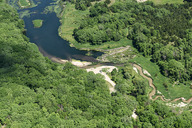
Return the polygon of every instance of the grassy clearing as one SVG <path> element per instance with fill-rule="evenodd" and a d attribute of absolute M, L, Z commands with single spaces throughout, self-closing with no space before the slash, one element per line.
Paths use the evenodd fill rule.
<path fill-rule="evenodd" d="M 28 0 L 19 0 L 19 3 L 21 7 L 25 7 L 30 6 L 30 1 Z"/>
<path fill-rule="evenodd" d="M 42 26 L 43 22 L 43 20 L 39 19 L 34 20 L 32 21 L 35 28 L 40 28 Z"/>
<path fill-rule="evenodd" d="M 153 82 L 157 89 L 159 91 L 168 99 L 174 99 L 179 97 L 183 97 L 187 99 L 189 99 L 192 95 L 189 85 L 185 85 L 181 83 L 178 85 L 173 86 L 173 83 L 170 83 L 170 82 L 169 78 L 166 77 L 161 74 L 159 68 L 156 64 L 151 62 L 150 59 L 152 58 L 147 58 L 140 55 L 138 55 L 138 56 L 130 60 L 130 62 L 137 62 L 135 63 L 139 64 L 150 73 L 152 78 L 153 78 Z M 168 87 L 167 89 L 166 89 L 163 84 L 166 83 Z"/>
<path fill-rule="evenodd" d="M 127 61 L 131 59 L 135 56 L 135 51 L 134 53 L 130 47 L 129 49 L 123 52 L 112 55 L 107 56 L 105 60 L 104 58 L 104 62 L 108 62 L 119 63 L 127 63 Z"/>
<path fill-rule="evenodd" d="M 78 49 L 87 49 L 103 50 L 116 48 L 129 45 L 132 46 L 132 41 L 127 39 L 121 39 L 120 41 L 116 42 L 113 41 L 107 42 L 101 45 L 95 45 L 85 44 L 81 44 L 76 41 L 72 35 L 73 35 L 73 33 L 74 29 L 79 27 L 80 25 L 81 20 L 87 15 L 89 14 L 89 12 L 88 10 L 84 11 L 77 10 L 75 9 L 75 5 L 70 3 L 67 3 L 67 5 L 65 7 L 64 13 L 62 14 L 61 19 L 61 25 L 59 29 L 59 35 L 64 39 L 70 42 L 72 47 L 73 46 L 76 47 Z"/>
<path fill-rule="evenodd" d="M 65 7 L 63 15 L 61 17 L 61 25 L 59 29 L 59 35 L 64 39 L 68 41 L 73 44 L 73 43 L 77 43 L 73 36 L 72 37 L 74 29 L 79 27 L 81 21 L 88 13 L 89 15 L 89 11 L 88 10 L 84 11 L 80 11 L 75 9 L 75 5 L 70 3 L 67 3 L 67 5 Z"/>
<path fill-rule="evenodd" d="M 176 4 L 183 4 L 183 0 L 150 0 L 148 1 L 152 1 L 155 2 L 153 3 L 157 5 L 160 4 L 167 4 L 165 3 L 171 4 L 175 3 Z"/>
<path fill-rule="evenodd" d="M 124 47 L 128 45 L 132 46 L 132 40 L 125 39 L 121 39 L 121 40 L 117 42 L 113 41 L 111 41 L 104 43 L 101 45 L 95 45 L 85 44 L 81 44 L 77 42 L 74 42 L 73 44 L 76 48 L 81 49 L 87 49 L 91 50 L 92 49 L 97 50 L 101 50 L 101 51 L 103 50 L 112 49 L 124 46 Z"/>

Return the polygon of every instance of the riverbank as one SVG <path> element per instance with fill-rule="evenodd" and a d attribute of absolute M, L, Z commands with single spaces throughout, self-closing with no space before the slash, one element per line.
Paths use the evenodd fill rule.
<path fill-rule="evenodd" d="M 69 60 L 62 59 L 51 55 L 46 52 L 40 47 L 39 46 L 39 50 L 43 55 L 43 56 L 47 57 L 54 62 L 60 63 L 61 64 L 65 64 L 66 62 L 70 62 L 75 66 L 80 67 L 84 67 L 88 66 L 92 64 L 92 62 L 82 61 L 73 59 Z"/>
<path fill-rule="evenodd" d="M 166 77 L 161 73 L 158 65 L 157 64 L 150 61 L 151 59 L 151 57 L 143 57 L 142 55 L 138 54 L 137 55 L 137 56 L 132 59 L 129 60 L 130 63 L 135 63 L 140 65 L 143 69 L 147 70 L 150 75 L 146 75 L 151 78 L 152 78 L 153 82 L 153 83 L 159 92 L 160 92 L 167 98 L 172 100 L 177 98 L 180 97 L 184 97 L 185 99 L 189 99 L 192 95 L 190 87 L 191 86 L 180 82 L 175 85 L 174 84 L 175 82 L 170 79 L 171 78 Z"/>
<path fill-rule="evenodd" d="M 145 75 L 142 68 L 140 68 L 142 67 L 136 64 L 133 64 L 133 68 L 134 67 L 138 70 L 140 75 L 146 79 L 148 80 L 150 88 L 151 86 L 152 88 L 152 90 L 149 94 L 149 99 L 154 101 L 158 99 L 160 99 L 165 102 L 169 102 L 168 103 L 167 105 L 173 107 L 184 107 L 188 105 L 186 104 L 190 104 L 192 100 L 192 97 L 187 100 L 185 98 L 181 97 L 171 100 L 172 99 L 166 99 L 164 95 L 156 95 L 157 91 L 157 90 L 154 84 L 153 85 L 153 81 L 152 78 L 149 77 Z M 183 101 L 177 104 L 172 104 L 178 101 Z"/>
<path fill-rule="evenodd" d="M 67 2 L 65 5 L 63 12 L 61 13 L 62 15 L 60 17 L 61 27 L 60 25 L 58 32 L 59 30 L 59 36 L 63 38 L 65 40 L 69 41 L 71 46 L 74 46 L 72 45 L 76 40 L 72 37 L 74 29 L 79 27 L 80 26 L 80 22 L 88 13 L 89 15 L 89 11 L 88 10 L 84 11 L 80 11 L 75 9 L 75 4 L 70 4 L 72 3 Z"/>
<path fill-rule="evenodd" d="M 97 60 L 101 62 L 107 62 L 120 63 L 124 63 L 128 62 L 128 60 L 132 59 L 136 56 L 136 52 L 133 47 L 132 47 L 129 45 L 125 47 L 120 47 L 112 49 L 105 50 L 105 54 L 101 55 L 103 56 L 98 57 L 98 59 Z"/>
<path fill-rule="evenodd" d="M 124 39 L 122 39 L 118 41 L 117 42 L 113 41 L 106 42 L 101 45 L 91 45 L 87 43 L 88 44 L 81 44 L 76 41 L 73 36 L 73 31 L 80 26 L 80 24 L 84 17 L 89 14 L 89 11 L 87 10 L 83 11 L 77 10 L 75 9 L 75 5 L 70 3 L 65 3 L 63 12 L 61 13 L 60 20 L 61 24 L 58 31 L 61 38 L 68 41 L 71 47 L 75 47 L 76 49 L 90 51 L 92 50 L 97 51 L 103 52 L 106 54 L 96 59 L 99 61 L 105 62 L 124 63 L 131 58 L 133 58 L 135 55 L 135 51 L 133 48 L 132 40 Z M 115 2 L 114 0 L 113 3 Z M 121 58 L 123 59 L 118 59 Z"/>
<path fill-rule="evenodd" d="M 80 58 L 87 57 L 89 56 L 84 56 L 81 52 L 83 51 L 77 52 L 73 49 L 67 50 L 68 42 L 64 42 L 63 40 L 59 38 L 54 39 L 53 40 L 54 36 L 51 28 L 50 31 L 51 31 L 49 34 L 52 36 L 47 36 L 48 34 L 49 31 L 47 31 L 42 37 L 46 37 L 48 39 L 43 42 L 45 47 L 46 46 L 51 46 L 51 51 L 53 48 L 54 52 L 49 52 L 55 55 L 49 57 L 52 61 L 61 63 L 72 62 L 72 64 L 73 64 L 79 67 L 83 67 L 91 64 L 91 63 L 84 61 L 70 60 L 70 58 L 74 58 L 73 57 L 78 59 L 85 60 Z M 153 67 L 149 59 L 143 58 L 142 60 L 136 56 L 137 57 L 134 57 L 136 61 L 140 61 L 142 62 L 138 62 L 142 65 L 143 68 L 145 66 L 146 68 L 149 72 L 156 83 L 155 82 L 155 86 L 157 86 L 157 88 L 162 94 L 171 99 L 173 99 L 177 97 L 183 97 L 187 100 L 190 95 L 189 90 L 187 87 L 188 86 L 176 86 L 172 88 L 167 88 L 171 90 L 167 91 L 165 87 L 163 87 L 165 81 L 166 84 L 168 82 L 163 80 L 164 77 L 159 77 L 160 72 L 157 67 L 157 66 L 154 69 Z M 109 51 L 105 49 L 112 58 L 116 58 L 108 61 L 114 62 L 112 63 L 116 62 L 115 59 L 118 60 L 123 59 L 125 58 L 124 53 L 122 55 L 121 53 L 129 50 L 130 46 L 125 45 L 122 49 L 118 49 Z M 41 32 L 37 33 L 38 32 L 34 31 L 34 36 L 30 36 L 35 40 L 31 42 L 34 42 L 39 39 L 42 38 L 38 35 L 41 35 L 45 33 Z M 106 49 L 109 46 L 110 49 L 111 47 L 110 42 L 109 44 L 103 45 Z M 114 53 L 121 54 L 121 56 L 114 57 Z M 66 59 L 61 59 L 54 56 L 57 56 L 65 58 Z M 48 25 L 51 26 L 54 22 L 56 25 L 56 21 L 53 22 L 50 22 L 52 23 Z M 155 70 L 151 72 L 151 71 L 147 69 L 147 68 L 153 69 Z M 127 40 L 123 39 L 120 41 L 124 40 L 124 42 L 127 42 Z M 48 44 L 49 42 L 53 42 L 53 44 Z M 105 55 L 104 59 L 108 59 Z M 70 52 L 74 50 L 75 52 L 72 53 Z M 57 33 L 58 31 L 54 31 L 54 33 Z M 155 71 L 159 73 L 156 75 Z M 64 44 L 67 44 L 67 46 L 64 46 Z M 45 24 L 41 27 L 43 28 Z M 55 37 L 57 36 L 60 37 L 57 34 Z M 118 44 L 118 42 L 116 46 L 120 45 Z M 40 46 L 44 46 L 43 45 L 40 44 Z M 69 62 L 68 60 L 65 60 L 69 58 Z M 74 56 L 78 56 L 79 57 L 74 57 Z M 183 94 L 181 93 L 186 92 Z M 69 12 L 71 11 L 69 10 L 68 10 Z M 47 30 L 47 29 L 48 28 L 44 29 Z M 129 48 L 127 48 L 125 47 L 129 47 Z M 51 20 L 50 18 L 49 21 Z M 56 51 L 61 51 L 59 52 Z M 168 79 L 167 77 L 166 80 Z M 163 88 L 161 89 L 158 88 Z M 54 29 L 55 30 L 55 26 Z"/>
<path fill-rule="evenodd" d="M 106 42 L 101 45 L 90 45 L 89 43 L 83 44 L 78 43 L 74 38 L 73 35 L 74 29 L 77 29 L 80 25 L 82 20 L 88 15 L 89 15 L 89 11 L 88 9 L 84 11 L 78 10 L 75 9 L 75 4 L 72 4 L 68 2 L 66 3 L 65 3 L 63 11 L 60 16 L 60 19 L 61 25 L 58 30 L 59 34 L 60 37 L 69 42 L 71 47 L 74 47 L 80 50 L 88 50 L 86 51 L 92 50 L 104 52 L 109 49 L 112 49 L 121 47 L 125 47 L 129 45 L 132 46 L 132 40 L 124 39 L 122 39 L 118 41 L 112 41 Z M 115 1 L 113 1 L 112 3 L 113 5 Z"/>

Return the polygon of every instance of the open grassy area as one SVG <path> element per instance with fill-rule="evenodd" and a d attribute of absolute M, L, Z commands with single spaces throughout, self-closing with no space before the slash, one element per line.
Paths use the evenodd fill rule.
<path fill-rule="evenodd" d="M 159 4 L 167 4 L 165 3 L 171 4 L 175 3 L 176 4 L 183 4 L 183 0 L 150 0 L 148 1 L 153 1 L 155 5 L 156 3 L 156 5 Z"/>
<path fill-rule="evenodd" d="M 19 0 L 19 3 L 21 7 L 25 7 L 30 6 L 30 1 L 28 0 Z"/>
<path fill-rule="evenodd" d="M 35 28 L 40 28 L 42 26 L 43 22 L 43 20 L 39 19 L 34 20 L 32 21 Z"/>
<path fill-rule="evenodd" d="M 174 85 L 174 87 L 172 82 L 171 84 L 169 78 L 166 77 L 161 74 L 159 68 L 156 64 L 151 62 L 150 59 L 152 58 L 147 58 L 140 55 L 138 55 L 138 56 L 130 60 L 130 62 L 134 62 L 138 64 L 139 64 L 150 73 L 152 78 L 153 78 L 153 82 L 157 89 L 159 91 L 166 97 L 164 98 L 170 99 L 174 99 L 179 97 L 183 97 L 187 99 L 191 98 L 192 96 L 191 90 L 189 85 L 185 85 L 181 83 L 178 84 L 180 85 Z M 168 88 L 166 89 L 163 84 L 165 84 L 165 82 L 168 86 Z"/>
<path fill-rule="evenodd" d="M 80 24 L 80 22 L 83 18 L 84 17 L 88 14 L 89 14 L 89 11 L 88 10 L 84 11 L 80 11 L 75 9 L 75 5 L 70 3 L 66 3 L 68 4 L 66 5 L 63 13 L 61 17 L 61 25 L 59 29 L 59 35 L 64 39 L 68 41 L 73 44 L 77 42 L 76 41 L 72 35 L 75 28 L 78 28 Z"/>
<path fill-rule="evenodd" d="M 81 44 L 75 41 L 74 43 L 73 41 L 73 44 L 76 48 L 81 49 L 88 49 L 92 50 L 90 49 L 94 50 L 92 49 L 97 50 L 102 50 L 100 51 L 104 50 L 116 48 L 129 45 L 132 46 L 132 40 L 125 39 L 121 39 L 121 40 L 117 42 L 113 41 L 108 42 L 104 43 L 101 45 L 95 45 L 85 44 Z"/>
<path fill-rule="evenodd" d="M 64 39 L 70 42 L 72 47 L 73 46 L 76 47 L 78 49 L 89 49 L 102 50 L 111 49 L 123 46 L 131 45 L 132 47 L 132 41 L 127 39 L 121 39 L 120 41 L 116 42 L 113 41 L 107 42 L 101 45 L 95 45 L 85 44 L 81 44 L 76 41 L 72 35 L 73 35 L 73 33 L 74 29 L 79 27 L 81 21 L 85 16 L 89 14 L 89 12 L 88 10 L 84 11 L 77 10 L 75 9 L 75 5 L 70 3 L 66 3 L 68 4 L 66 5 L 63 13 L 61 17 L 61 25 L 59 29 L 59 35 Z"/>

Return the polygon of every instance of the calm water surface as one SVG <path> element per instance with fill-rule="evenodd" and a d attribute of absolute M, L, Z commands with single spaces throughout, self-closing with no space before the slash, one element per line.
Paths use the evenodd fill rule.
<path fill-rule="evenodd" d="M 30 17 L 25 16 L 23 19 L 25 23 L 25 29 L 27 29 L 26 35 L 29 37 L 30 41 L 34 43 L 45 53 L 50 55 L 56 57 L 63 59 L 74 59 L 90 61 L 96 61 L 95 58 L 103 54 L 104 53 L 93 51 L 92 50 L 93 55 L 91 56 L 86 56 L 87 51 L 78 50 L 73 47 L 70 47 L 68 42 L 62 39 L 58 34 L 58 29 L 60 25 L 59 18 L 55 15 L 57 14 L 53 13 L 43 14 L 44 9 L 48 6 L 54 1 L 52 0 L 41 0 L 41 2 L 38 6 L 31 8 L 26 9 L 18 10 L 19 13 L 22 13 L 24 11 L 29 10 L 31 14 Z M 42 27 L 38 28 L 34 28 L 32 21 L 36 19 L 41 19 L 43 20 L 43 24 Z M 36 3 L 40 0 L 35 0 L 35 4 Z"/>

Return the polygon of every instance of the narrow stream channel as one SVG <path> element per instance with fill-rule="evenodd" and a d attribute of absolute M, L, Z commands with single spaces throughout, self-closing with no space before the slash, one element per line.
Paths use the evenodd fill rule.
<path fill-rule="evenodd" d="M 92 51 L 92 56 L 88 56 L 86 55 L 87 51 L 79 50 L 73 47 L 70 47 L 68 42 L 62 39 L 58 34 L 58 29 L 60 25 L 60 23 L 59 19 L 53 11 L 53 13 L 43 14 L 44 9 L 48 6 L 50 6 L 52 2 L 55 2 L 52 0 L 34 0 L 35 3 L 42 2 L 38 4 L 38 6 L 32 8 L 22 9 L 18 10 L 19 14 L 27 10 L 28 10 L 30 14 L 31 12 L 30 17 L 25 16 L 23 19 L 25 23 L 25 29 L 27 30 L 26 34 L 29 39 L 30 39 L 30 42 L 35 43 L 43 54 L 45 56 L 50 56 L 48 55 L 62 59 L 68 59 L 66 60 L 73 59 L 82 60 L 86 61 L 95 62 L 97 57 L 102 55 L 104 53 L 100 52 Z M 36 19 L 40 19 L 44 21 L 42 27 L 38 28 L 34 28 L 32 21 Z"/>

